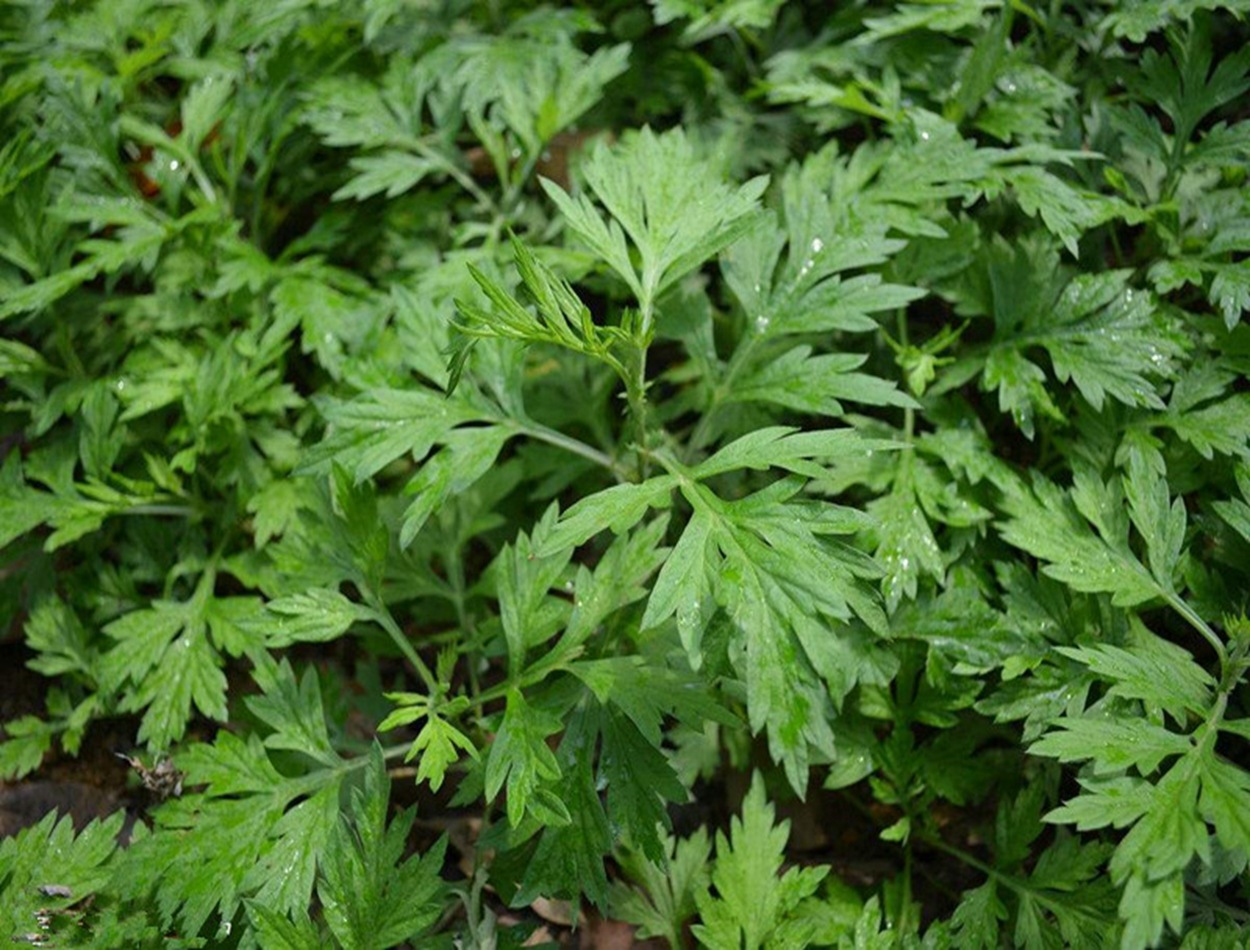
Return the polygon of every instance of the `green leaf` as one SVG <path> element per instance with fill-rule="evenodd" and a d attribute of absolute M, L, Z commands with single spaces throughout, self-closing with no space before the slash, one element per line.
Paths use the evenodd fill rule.
<path fill-rule="evenodd" d="M 682 608 L 697 616 L 701 609 L 699 598 L 707 595 L 707 586 L 703 578 L 708 556 L 707 547 L 713 525 L 710 514 L 696 512 L 686 526 L 680 538 L 668 556 L 653 585 L 641 623 L 643 629 L 656 627 Z M 686 642 L 683 638 L 683 645 L 692 658 L 699 656 L 699 642 Z M 693 598 L 683 605 L 682 598 Z"/>
<path fill-rule="evenodd" d="M 297 483 L 291 480 L 281 479 L 272 481 L 248 500 L 247 510 L 254 515 L 253 522 L 255 546 L 261 549 L 274 537 L 282 534 L 289 527 L 295 525 L 299 509 L 303 506 L 303 495 Z"/>
<path fill-rule="evenodd" d="M 0 775 L 6 780 L 20 780 L 40 767 L 46 754 L 51 750 L 53 741 L 58 731 L 56 725 L 34 715 L 26 715 L 9 720 L 4 723 L 5 738 L 0 744 Z"/>
<path fill-rule="evenodd" d="M 339 783 L 329 782 L 305 799 L 296 803 L 278 817 L 269 830 L 270 844 L 243 877 L 241 889 L 254 895 L 254 899 L 285 913 L 298 913 L 307 907 L 314 881 L 317 864 L 329 845 L 339 806 Z"/>
<path fill-rule="evenodd" d="M 1009 183 L 1022 210 L 1030 216 L 1040 217 L 1047 230 L 1060 239 L 1066 248 L 1074 257 L 1078 255 L 1077 241 L 1082 234 L 1115 216 L 1115 208 L 1091 193 L 1081 193 L 1050 172 L 1034 167 L 1011 168 L 1004 172 L 1004 178 Z"/>
<path fill-rule="evenodd" d="M 485 795 L 488 800 L 495 798 L 506 783 L 508 821 L 514 828 L 519 826 L 528 809 L 545 822 L 565 823 L 571 820 L 567 804 L 556 796 L 536 796 L 543 786 L 561 779 L 562 772 L 555 755 L 546 743 L 547 737 L 563 730 L 563 723 L 553 715 L 527 703 L 520 691 L 510 688 L 503 722 L 488 752 L 485 775 Z"/>
<path fill-rule="evenodd" d="M 659 517 L 631 534 L 618 536 L 604 554 L 592 573 L 580 565 L 573 586 L 573 607 L 562 637 L 539 663 L 557 666 L 582 649 L 582 645 L 618 610 L 648 596 L 646 582 L 664 562 L 670 549 L 661 546 L 667 527 L 667 517 Z"/>
<path fill-rule="evenodd" d="M 22 935 L 34 933 L 42 943 L 38 920 L 41 915 L 69 917 L 76 925 L 86 920 L 86 909 L 83 904 L 108 886 L 113 871 L 112 862 L 118 848 L 117 838 L 125 816 L 119 811 L 103 821 L 94 819 L 76 835 L 71 817 L 50 812 L 37 823 L 0 842 L 0 931 L 16 941 L 27 939 Z"/>
<path fill-rule="evenodd" d="M 759 950 L 773 940 L 793 913 L 800 931 L 788 934 L 795 947 L 803 945 L 801 934 L 816 924 L 813 918 L 796 914 L 799 905 L 813 894 L 829 871 L 827 867 L 791 869 L 779 877 L 789 833 L 789 822 L 774 825 L 774 809 L 765 796 L 763 781 L 757 773 L 743 805 L 741 816 L 732 819 L 728 838 L 721 832 L 716 837 L 716 860 L 710 877 L 715 894 L 698 894 L 698 906 L 703 922 L 692 929 L 696 937 L 705 947 Z"/>
<path fill-rule="evenodd" d="M 416 814 L 410 808 L 391 822 L 387 821 L 390 785 L 380 750 L 375 744 L 365 769 L 363 788 L 353 788 L 351 810 L 342 815 L 321 863 L 317 891 L 329 928 L 341 945 L 350 950 L 382 950 L 415 938 L 438 920 L 446 900 L 446 887 L 440 876 L 447 841 L 443 838 L 423 855 L 404 858 L 408 834 Z"/>
<path fill-rule="evenodd" d="M 547 827 L 526 869 L 520 888 L 510 903 L 514 906 L 527 906 L 539 893 L 577 901 L 582 895 L 601 908 L 607 903 L 607 884 L 604 857 L 612 848 L 611 829 L 599 799 L 592 763 L 595 717 L 575 714 L 561 742 L 556 765 L 562 778 L 558 801 L 568 814 L 567 821 L 553 825 L 550 816 L 544 819 Z"/>
<path fill-rule="evenodd" d="M 307 756 L 318 763 L 332 769 L 341 767 L 343 760 L 334 749 L 326 732 L 326 720 L 315 669 L 307 669 L 298 683 L 288 661 L 283 659 L 268 682 L 264 694 L 246 699 L 248 709 L 274 731 L 264 739 L 265 748 L 290 750 Z"/>
<path fill-rule="evenodd" d="M 405 756 L 405 762 L 420 757 L 416 778 L 417 782 L 428 782 L 432 791 L 437 791 L 441 786 L 449 767 L 461 759 L 458 749 L 476 759 L 478 755 L 476 745 L 459 729 L 443 717 L 464 710 L 468 701 L 461 696 L 439 709 L 427 696 L 410 693 L 387 693 L 385 697 L 400 704 L 377 725 L 380 733 L 423 718 L 427 719 Z"/>
<path fill-rule="evenodd" d="M 475 35 L 443 48 L 433 59 L 449 84 L 457 88 L 480 136 L 486 138 L 497 124 L 504 126 L 518 137 L 527 154 L 536 156 L 554 135 L 577 121 L 604 95 L 606 87 L 628 67 L 630 45 L 605 46 L 588 55 L 578 48 L 576 20 L 553 18 L 540 30 L 541 17 L 531 26 L 521 17 L 513 30 L 502 36 Z M 481 119 L 490 118 L 490 126 Z"/>
<path fill-rule="evenodd" d="M 371 477 L 399 458 L 406 457 L 419 461 L 454 428 L 465 423 L 490 421 L 488 416 L 462 399 L 450 399 L 441 394 L 422 389 L 371 389 L 352 400 L 327 399 L 320 401 L 319 407 L 333 433 L 305 458 L 299 470 L 302 474 L 327 472 L 333 461 L 347 468 L 358 483 Z"/>
<path fill-rule="evenodd" d="M 193 707 L 209 718 L 224 721 L 227 715 L 225 677 L 221 670 L 222 661 L 209 641 L 205 600 L 200 595 L 188 602 L 154 601 L 151 607 L 130 612 L 106 626 L 103 631 L 115 642 L 101 660 L 101 681 L 109 689 L 123 694 L 121 708 L 127 711 L 144 711 L 138 738 L 154 750 L 163 750 L 182 736 L 191 717 Z"/>
<path fill-rule="evenodd" d="M 500 284 L 472 264 L 467 265 L 471 275 L 493 308 L 487 309 L 469 300 L 456 300 L 456 307 L 461 320 L 456 326 L 461 333 L 473 337 L 510 339 L 529 344 L 547 343 L 595 357 L 606 362 L 623 375 L 625 369 L 612 354 L 613 347 L 624 339 L 620 328 L 596 326 L 589 310 L 567 282 L 536 258 L 522 242 L 513 237 L 511 243 L 515 264 L 525 292 L 537 309 L 536 316 Z"/>
<path fill-rule="evenodd" d="M 334 946 L 323 937 L 306 913 L 295 915 L 294 919 L 279 913 L 265 904 L 250 900 L 246 902 L 248 918 L 261 945 L 276 950 L 306 950 L 328 948 Z"/>
<path fill-rule="evenodd" d="M 1123 496 L 1115 482 L 1106 484 L 1089 472 L 1079 471 L 1071 496 L 1041 476 L 1034 476 L 1031 488 L 1017 482 L 1010 483 L 1002 507 L 1011 519 L 1000 527 L 1006 541 L 1047 562 L 1044 572 L 1078 591 L 1111 594 L 1115 605 L 1134 606 L 1166 595 L 1165 589 L 1136 558 L 1129 547 Z M 1093 522 L 1099 533 L 1094 533 L 1081 514 Z M 1079 514 L 1074 498 L 1082 508 Z"/>
<path fill-rule="evenodd" d="M 597 144 L 581 169 L 591 193 L 600 201 L 611 217 L 603 218 L 586 195 L 573 197 L 546 179 L 543 188 L 559 208 L 569 227 L 627 283 L 647 314 L 663 291 L 745 233 L 768 179 L 759 177 L 736 189 L 724 184 L 716 167 L 698 156 L 694 146 L 679 128 L 658 136 L 647 128 L 614 147 Z M 631 260 L 631 246 L 638 256 L 637 268 Z"/>
<path fill-rule="evenodd" d="M 1030 747 L 1032 754 L 1051 756 L 1065 762 L 1093 759 L 1095 772 L 1119 772 L 1131 767 L 1146 775 L 1153 773 L 1164 759 L 1187 753 L 1192 748 L 1188 738 L 1144 722 L 1123 722 L 1089 718 L 1063 718 L 1057 725 L 1064 731 L 1052 731 Z"/>
<path fill-rule="evenodd" d="M 1110 695 L 1139 700 L 1158 706 L 1170 714 L 1177 723 L 1186 724 L 1189 714 L 1201 715 L 1210 707 L 1213 683 L 1209 674 L 1198 665 L 1188 651 L 1143 630 L 1130 649 L 1108 644 L 1100 644 L 1078 648 L 1058 647 L 1059 652 L 1087 666 L 1092 672 L 1114 684 L 1109 690 Z"/>
<path fill-rule="evenodd" d="M 1147 559 L 1151 572 L 1162 588 L 1169 591 L 1173 590 L 1173 576 L 1180 560 L 1185 539 L 1187 520 L 1184 502 L 1179 498 L 1169 503 L 1168 485 L 1156 470 L 1139 457 L 1134 455 L 1130 460 L 1124 486 L 1132 522 L 1145 541 L 1147 549 Z"/>
<path fill-rule="evenodd" d="M 1243 314 L 1250 310 L 1250 269 L 1242 262 L 1217 267 L 1208 295 L 1212 305 L 1218 308 L 1224 319 L 1225 324 L 1230 331 L 1240 322 Z"/>
<path fill-rule="evenodd" d="M 1245 770 L 1221 759 L 1212 758 L 1203 763 L 1202 790 L 1199 806 L 1205 819 L 1213 825 L 1220 842 L 1227 849 L 1239 849 L 1244 854 L 1250 854 L 1250 777 Z"/>
<path fill-rule="evenodd" d="M 426 780 L 433 792 L 440 788 L 449 767 L 461 760 L 461 751 L 477 758 L 477 748 L 465 734 L 441 717 L 432 714 L 418 734 L 405 758 L 406 762 L 415 757 L 420 757 L 416 778 L 418 783 Z"/>
<path fill-rule="evenodd" d="M 1007 920 L 1008 912 L 999 895 L 995 882 L 991 879 L 977 888 L 964 892 L 960 903 L 952 916 L 952 924 L 962 946 L 983 950 L 998 947 L 1001 922 Z"/>
<path fill-rule="evenodd" d="M 784 764 L 792 786 L 801 794 L 805 790 L 809 744 L 832 756 L 832 738 L 825 716 L 818 713 L 829 700 L 823 677 L 837 702 L 882 659 L 843 632 L 854 616 L 882 634 L 886 627 L 884 614 L 866 579 L 880 577 L 880 569 L 870 558 L 824 536 L 854 531 L 862 522 L 858 514 L 850 518 L 834 506 L 789 501 L 802 482 L 788 477 L 739 502 L 723 502 L 701 484 L 683 484 L 682 491 L 695 513 L 652 589 L 655 608 L 649 603 L 644 625 L 675 612 L 692 666 L 701 664 L 699 645 L 713 612 L 701 606 L 708 589 L 734 626 L 730 652 L 745 683 L 751 730 L 767 729 L 771 754 Z M 831 439 L 822 432 L 782 438 L 782 466 L 787 448 L 804 456 L 829 450 Z M 754 456 L 731 445 L 692 473 L 698 475 L 736 467 Z M 770 442 L 755 442 L 760 455 Z M 832 443 L 844 441 L 834 432 Z"/>
<path fill-rule="evenodd" d="M 443 168 L 443 164 L 425 157 L 396 150 L 386 150 L 376 154 L 353 157 L 349 163 L 357 175 L 331 195 L 335 200 L 354 199 L 361 201 L 381 193 L 387 198 L 394 198 L 412 189 L 427 177 Z"/>
<path fill-rule="evenodd" d="M 27 664 L 30 668 L 48 677 L 72 673 L 79 674 L 93 680 L 99 677 L 99 652 L 77 615 L 63 600 L 54 595 L 42 601 L 32 610 L 25 627 L 26 645 L 39 654 Z"/>
<path fill-rule="evenodd" d="M 548 593 L 562 574 L 571 557 L 571 550 L 565 549 L 540 558 L 534 552 L 529 538 L 519 534 L 515 547 L 505 546 L 494 564 L 493 571 L 498 592 L 501 622 L 507 647 L 509 670 L 514 678 L 520 677 L 526 667 L 526 656 L 528 649 L 541 643 L 554 633 L 560 617 Z M 552 514 L 550 510 L 546 519 L 534 532 L 540 537 Z"/>
<path fill-rule="evenodd" d="M 919 462 L 909 459 L 904 470 L 907 474 L 895 480 L 891 493 L 874 501 L 869 509 L 876 521 L 878 541 L 875 557 L 886 573 L 883 586 L 887 610 L 892 612 L 905 597 L 916 598 L 920 576 L 925 573 L 937 580 L 942 579 L 945 569 L 945 560 L 915 489 L 914 471 Z"/>
<path fill-rule="evenodd" d="M 417 496 L 404 512 L 401 520 L 400 543 L 403 548 L 410 545 L 431 515 L 442 508 L 450 498 L 468 489 L 490 470 L 507 441 L 515 434 L 501 426 L 457 429 L 448 434 L 443 448 L 423 465 L 418 473 L 407 485 L 405 493 Z"/>
<path fill-rule="evenodd" d="M 1182 439 L 1193 447 L 1204 459 L 1213 460 L 1215 453 L 1246 457 L 1250 443 L 1250 395 L 1237 394 L 1201 408 L 1170 413 L 1159 420 L 1160 424 L 1168 426 Z"/>
<path fill-rule="evenodd" d="M 1150 377 L 1171 377 L 1175 362 L 1184 351 L 1182 342 L 1148 293 L 1128 286 L 1130 272 L 1116 271 L 1072 277 L 1059 266 L 1057 256 L 1046 243 L 1034 240 L 1011 247 L 999 239 L 985 250 L 986 286 L 977 308 L 986 307 L 996 321 L 995 337 L 986 362 L 984 386 L 999 388 L 1000 406 L 1013 412 L 1026 435 L 1032 431 L 1032 410 L 1057 419 L 1060 413 L 1044 387 L 1044 373 L 1026 354 L 1031 349 L 1045 349 L 1059 382 L 1072 381 L 1087 403 L 1100 410 L 1108 397 L 1126 405 L 1164 408 Z M 1110 337 L 1117 341 L 1113 348 L 1104 344 Z"/>
<path fill-rule="evenodd" d="M 915 408 L 917 404 L 910 396 L 898 390 L 894 383 L 866 374 L 850 372 L 865 362 L 865 357 L 849 354 L 811 356 L 811 347 L 799 346 L 761 366 L 754 372 L 740 375 L 726 402 L 764 402 L 803 412 L 834 417 L 844 416 L 841 399 L 869 405 L 886 405 Z"/>
<path fill-rule="evenodd" d="M 570 665 L 569 671 L 585 684 L 601 704 L 611 703 L 625 713 L 652 746 L 659 746 L 662 738 L 661 728 L 666 716 L 674 716 L 678 721 L 694 727 L 711 720 L 727 725 L 736 724 L 737 720 L 709 695 L 706 684 L 697 678 L 674 670 L 649 664 L 639 657 L 622 657 L 582 660 Z"/>
<path fill-rule="evenodd" d="M 616 485 L 582 498 L 563 513 L 554 528 L 543 536 L 535 551 L 542 557 L 564 548 L 580 546 L 606 528 L 611 528 L 614 534 L 623 534 L 640 521 L 649 508 L 665 506 L 669 495 L 678 483 L 675 476 L 659 476 L 641 483 Z"/>
<path fill-rule="evenodd" d="M 321 588 L 271 600 L 265 606 L 266 615 L 251 617 L 245 623 L 245 627 L 255 629 L 263 634 L 269 648 L 285 647 L 298 642 L 328 642 L 341 637 L 355 623 L 373 619 L 373 612 L 351 601 L 336 590 Z"/>
<path fill-rule="evenodd" d="M 638 926 L 638 938 L 666 937 L 672 947 L 680 944 L 683 925 L 695 913 L 697 896 L 706 893 L 710 882 L 709 863 L 711 843 L 706 829 L 701 827 L 691 837 L 679 839 L 666 835 L 663 840 L 664 859 L 656 863 L 637 851 L 626 852 L 621 861 L 626 873 L 637 886 L 627 886 L 621 882 L 613 882 L 610 894 L 610 906 L 613 916 Z"/>
<path fill-rule="evenodd" d="M 25 483 L 18 453 L 9 453 L 0 467 L 0 550 L 46 521 L 52 513 L 51 500 L 45 495 L 30 490 Z"/>
<path fill-rule="evenodd" d="M 599 725 L 601 738 L 600 773 L 607 785 L 607 812 L 613 827 L 621 829 L 627 838 L 653 861 L 664 861 L 664 847 L 659 834 L 670 827 L 666 807 L 669 802 L 684 803 L 687 799 L 686 791 L 662 751 L 657 748 L 652 737 L 644 734 L 629 716 L 609 707 L 603 710 Z"/>
<path fill-rule="evenodd" d="M 742 468 L 765 469 L 774 467 L 812 476 L 824 475 L 823 469 L 807 464 L 808 460 L 822 458 L 839 459 L 877 450 L 900 448 L 899 444 L 882 440 L 864 440 L 854 429 L 846 428 L 799 431 L 792 427 L 774 426 L 758 429 L 741 437 L 723 448 L 695 468 L 691 474 L 701 479 Z"/>
<path fill-rule="evenodd" d="M 251 896 L 281 914 L 304 912 L 311 902 L 317 867 L 337 824 L 340 790 L 346 773 L 343 760 L 335 754 L 329 738 L 316 676 L 311 670 L 298 685 L 286 662 L 261 672 L 267 690 L 249 701 L 260 721 L 273 729 L 271 748 L 305 753 L 293 762 L 283 756 L 288 775 L 278 771 L 257 731 L 244 739 L 222 729 L 212 744 L 196 743 L 176 759 L 186 787 L 204 786 L 204 790 L 167 800 L 156 813 L 156 832 L 130 847 L 124 865 L 128 881 L 154 890 L 163 922 L 196 934 L 215 913 L 224 921 L 232 920 L 242 900 Z"/>

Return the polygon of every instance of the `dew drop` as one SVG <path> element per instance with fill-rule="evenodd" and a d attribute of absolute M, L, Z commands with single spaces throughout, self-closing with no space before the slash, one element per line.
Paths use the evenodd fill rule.
<path fill-rule="evenodd" d="M 169 169 L 171 172 L 175 172 L 179 169 L 180 165 L 179 161 L 176 159 L 172 159 L 169 163 Z"/>
<path fill-rule="evenodd" d="M 766 333 L 768 330 L 771 322 L 769 317 L 766 315 L 760 315 L 755 320 L 755 331 L 760 334 Z"/>
<path fill-rule="evenodd" d="M 123 378 L 115 381 L 114 387 L 119 393 L 125 390 L 127 386 L 127 381 Z"/>
<path fill-rule="evenodd" d="M 818 254 L 823 250 L 824 244 L 822 239 L 818 237 L 812 239 L 810 247 L 812 254 Z"/>
<path fill-rule="evenodd" d="M 920 139 L 926 142 L 930 140 L 930 133 L 926 131 L 922 131 L 920 134 Z"/>

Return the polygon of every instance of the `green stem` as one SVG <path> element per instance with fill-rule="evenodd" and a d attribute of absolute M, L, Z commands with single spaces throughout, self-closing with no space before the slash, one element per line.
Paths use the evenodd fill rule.
<path fill-rule="evenodd" d="M 472 699 L 472 707 L 480 711 L 489 703 L 504 698 L 512 688 L 522 689 L 540 682 L 551 674 L 567 669 L 567 660 L 574 658 L 570 656 L 559 662 L 549 662 L 542 660 L 525 670 L 518 679 L 508 679 L 484 691 Z"/>
<path fill-rule="evenodd" d="M 989 878 L 1020 895 L 1026 895 L 1038 904 L 1054 913 L 1065 914 L 1077 913 L 1104 926 L 1108 921 L 1091 913 L 1081 906 L 1050 899 L 1040 890 L 1031 886 L 1027 882 L 983 862 L 963 850 L 948 844 L 940 838 L 924 834 L 920 839 L 929 846 L 950 856 L 979 871 Z"/>
<path fill-rule="evenodd" d="M 484 207 L 498 216 L 498 207 L 493 198 L 473 180 L 471 176 L 447 158 L 418 139 L 410 139 L 407 143 L 411 149 L 422 157 L 434 163 Z"/>
<path fill-rule="evenodd" d="M 913 853 L 911 829 L 914 823 L 909 806 L 905 811 L 908 821 L 909 832 L 903 844 L 904 850 L 903 891 L 902 904 L 896 930 L 901 933 L 908 933 L 911 925 L 911 913 L 913 897 L 913 886 L 912 882 L 913 868 Z"/>
<path fill-rule="evenodd" d="M 516 210 L 525 186 L 531 178 L 543 153 L 544 146 L 528 157 L 518 173 L 514 176 L 499 203 L 498 218 L 506 224 L 508 217 Z"/>
<path fill-rule="evenodd" d="M 191 175 L 198 187 L 210 204 L 218 204 L 218 197 L 215 188 L 198 159 L 193 155 L 189 155 L 189 168 Z"/>
<path fill-rule="evenodd" d="M 1218 636 L 1193 608 L 1176 593 L 1170 592 L 1166 596 L 1167 602 L 1212 646 L 1218 657 L 1222 672 L 1228 663 L 1228 656 L 1226 648 Z"/>
<path fill-rule="evenodd" d="M 646 395 L 646 373 L 647 351 L 645 342 L 639 341 L 632 373 L 626 378 L 626 391 L 630 415 L 635 431 L 635 441 L 639 455 L 639 478 L 644 479 L 648 476 L 649 463 L 647 452 L 649 442 L 648 424 L 647 420 L 648 410 Z"/>
<path fill-rule="evenodd" d="M 447 560 L 448 579 L 452 588 L 452 600 L 457 619 L 459 638 L 467 641 L 471 644 L 475 638 L 474 633 L 474 625 L 468 613 L 466 601 L 466 593 L 467 585 L 461 548 L 458 543 L 449 553 Z M 474 696 L 481 690 L 474 658 L 470 655 L 465 657 L 470 690 Z"/>
<path fill-rule="evenodd" d="M 388 634 L 399 650 L 412 665 L 431 695 L 436 694 L 439 690 L 439 684 L 436 678 L 397 623 L 382 598 L 372 591 L 365 590 L 365 598 L 372 609 L 376 620 Z"/>
<path fill-rule="evenodd" d="M 914 438 L 915 412 L 911 407 L 905 407 L 904 412 L 904 440 L 907 446 L 904 464 L 910 466 L 910 455 Z M 897 328 L 900 351 L 905 351 L 909 345 L 909 334 L 905 308 L 899 308 L 897 312 Z"/>
<path fill-rule="evenodd" d="M 605 468 L 615 476 L 618 482 L 629 481 L 627 474 L 617 461 L 605 453 L 586 443 L 556 430 L 531 420 L 520 421 L 513 419 L 508 421 L 517 432 L 566 450 L 589 460 Z"/>
<path fill-rule="evenodd" d="M 154 504 L 143 504 L 134 506 L 118 513 L 121 514 L 135 516 L 163 516 L 197 518 L 202 513 L 192 506 L 188 505 Z"/>
<path fill-rule="evenodd" d="M 403 743 L 383 748 L 382 753 L 384 760 L 391 760 L 404 757 L 409 751 L 411 747 L 411 743 Z M 359 760 L 366 761 L 367 757 L 362 756 Z"/>

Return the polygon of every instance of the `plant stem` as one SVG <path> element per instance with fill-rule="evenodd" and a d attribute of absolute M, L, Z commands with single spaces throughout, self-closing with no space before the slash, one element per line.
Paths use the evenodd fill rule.
<path fill-rule="evenodd" d="M 1026 881 L 997 869 L 983 862 L 959 848 L 948 844 L 938 837 L 923 834 L 920 839 L 929 846 L 948 855 L 977 870 L 996 882 L 1019 894 L 1027 895 L 1038 904 L 1053 912 L 1057 908 L 1062 912 L 1069 914 L 1078 913 L 1104 926 L 1108 922 L 1078 904 L 1066 903 L 1060 905 L 1058 901 L 1048 898 L 1040 889 L 1033 887 Z"/>
<path fill-rule="evenodd" d="M 897 482 L 911 487 L 912 465 L 914 454 L 915 410 L 909 406 L 904 408 L 903 437 L 905 444 L 900 461 Z M 905 308 L 899 308 L 897 312 L 897 329 L 900 351 L 904 353 L 909 345 L 909 334 Z"/>
<path fill-rule="evenodd" d="M 474 639 L 473 624 L 466 609 L 466 579 L 461 548 L 458 544 L 453 546 L 446 559 L 448 578 L 453 590 L 453 601 L 459 629 L 457 633 L 471 644 Z M 471 693 L 475 695 L 480 691 L 479 680 L 472 655 L 464 657 Z"/>
<path fill-rule="evenodd" d="M 520 421 L 513 419 L 508 422 L 514 426 L 516 431 L 583 457 L 609 470 L 620 483 L 629 480 L 625 471 L 616 460 L 600 450 L 575 438 L 531 420 Z"/>
<path fill-rule="evenodd" d="M 418 139 L 411 139 L 408 143 L 411 149 L 424 158 L 435 164 L 486 209 L 497 215 L 499 211 L 493 198 L 475 182 L 471 176 L 440 153 Z"/>
<path fill-rule="evenodd" d="M 626 379 L 626 390 L 630 416 L 635 430 L 635 441 L 639 457 L 638 472 L 640 479 L 646 479 L 649 469 L 649 461 L 647 456 L 648 438 L 646 387 L 646 364 L 647 356 L 646 345 L 640 342 L 635 355 L 633 371 Z"/>
<path fill-rule="evenodd" d="M 1167 601 L 1212 647 L 1216 653 L 1222 669 L 1227 665 L 1228 659 L 1227 650 L 1218 636 L 1184 599 L 1174 593 L 1168 593 L 1166 597 Z"/>
<path fill-rule="evenodd" d="M 117 513 L 124 515 L 137 516 L 162 516 L 196 518 L 202 514 L 195 507 L 188 505 L 158 504 L 142 504 Z"/>
<path fill-rule="evenodd" d="M 399 650 L 412 665 L 431 695 L 439 692 L 439 684 L 433 673 L 422 659 L 412 644 L 405 635 L 381 597 L 372 591 L 365 590 L 365 598 L 372 609 L 376 620 L 388 634 Z"/>
<path fill-rule="evenodd" d="M 532 176 L 543 153 L 543 146 L 527 158 L 524 164 L 510 183 L 500 201 L 497 219 L 501 224 L 506 224 L 509 216 L 514 213 L 518 205 L 524 188 Z"/>

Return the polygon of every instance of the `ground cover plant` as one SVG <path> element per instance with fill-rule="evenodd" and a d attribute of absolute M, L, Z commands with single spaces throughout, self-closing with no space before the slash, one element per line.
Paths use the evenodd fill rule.
<path fill-rule="evenodd" d="M 53 812 L 0 840 L 0 937 L 32 945 L 111 947 L 518 947 L 564 907 L 548 938 L 587 946 L 604 919 L 668 947 L 1237 947 L 1250 920 L 1250 619 L 1250 185 L 1250 38 L 1243 1 L 806 3 L 759 0 L 575 3 L 280 0 L 10 0 L 0 5 L 0 607 L 6 654 L 0 770 L 5 797 L 95 756 L 113 762 L 113 815 L 88 822 Z"/>

